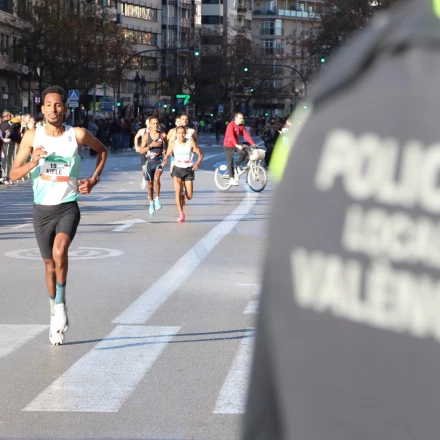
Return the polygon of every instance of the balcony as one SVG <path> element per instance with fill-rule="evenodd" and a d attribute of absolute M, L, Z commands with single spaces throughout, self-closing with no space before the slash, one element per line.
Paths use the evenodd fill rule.
<path fill-rule="evenodd" d="M 254 16 L 260 15 L 261 16 L 276 16 L 293 17 L 300 18 L 317 19 L 320 17 L 316 13 L 293 9 L 282 9 L 272 8 L 274 9 L 258 10 L 254 10 L 253 13 Z"/>

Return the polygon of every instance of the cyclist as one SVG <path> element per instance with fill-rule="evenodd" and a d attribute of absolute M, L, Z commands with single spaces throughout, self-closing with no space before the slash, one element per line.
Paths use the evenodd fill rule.
<path fill-rule="evenodd" d="M 227 125 L 223 144 L 230 178 L 230 184 L 234 186 L 238 186 L 238 176 L 235 176 L 234 165 L 234 153 L 238 151 L 239 157 L 236 164 L 239 171 L 241 171 L 239 166 L 244 160 L 246 156 L 246 153 L 239 142 L 239 136 L 243 136 L 250 144 L 255 147 L 255 143 L 243 125 L 244 117 L 242 113 L 239 112 L 234 114 L 234 120 Z"/>
<path fill-rule="evenodd" d="M 149 126 L 148 130 L 142 139 L 142 143 L 139 152 L 141 155 L 146 157 L 146 162 L 145 164 L 146 172 L 145 176 L 148 184 L 149 206 L 149 214 L 153 215 L 156 210 L 161 210 L 160 195 L 160 187 L 161 189 L 160 179 L 163 169 L 162 165 L 163 153 L 166 148 L 166 134 L 159 131 L 159 119 L 154 116 L 149 118 Z M 156 196 L 154 199 L 154 192 Z"/>

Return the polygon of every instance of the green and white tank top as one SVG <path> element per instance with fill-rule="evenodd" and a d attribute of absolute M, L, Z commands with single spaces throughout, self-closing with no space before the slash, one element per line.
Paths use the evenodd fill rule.
<path fill-rule="evenodd" d="M 42 205 L 56 205 L 77 200 L 78 196 L 78 181 L 81 158 L 78 151 L 74 128 L 65 126 L 65 131 L 63 135 L 59 137 L 51 137 L 46 134 L 43 127 L 37 127 L 35 134 L 33 147 L 43 146 L 48 153 L 45 159 L 41 159 L 36 167 L 31 172 L 34 196 L 34 203 Z"/>
<path fill-rule="evenodd" d="M 188 140 L 184 143 L 181 143 L 176 139 L 173 149 L 175 160 L 173 165 L 182 168 L 186 168 L 194 166 L 192 162 L 193 155 L 190 143 L 190 140 Z"/>

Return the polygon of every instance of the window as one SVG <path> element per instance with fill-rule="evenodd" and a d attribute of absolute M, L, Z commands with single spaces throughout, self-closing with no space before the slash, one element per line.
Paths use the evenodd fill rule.
<path fill-rule="evenodd" d="M 283 40 L 277 39 L 263 39 L 261 40 L 260 41 L 260 54 L 263 55 L 283 55 L 284 53 L 284 44 Z"/>
<path fill-rule="evenodd" d="M 13 13 L 13 0 L 0 0 L 0 10 L 2 10 L 11 14 Z M 20 0 L 22 1 L 24 0 Z"/>
<path fill-rule="evenodd" d="M 223 16 L 204 15 L 203 17 L 202 15 L 202 24 L 214 25 L 219 24 L 223 24 Z"/>
<path fill-rule="evenodd" d="M 283 20 L 279 19 L 275 19 L 273 20 L 261 21 L 260 26 L 260 35 L 264 35 L 264 36 L 268 35 L 275 36 L 283 36 L 284 34 Z"/>
<path fill-rule="evenodd" d="M 153 45 L 157 45 L 157 34 L 152 33 L 143 31 L 133 30 L 124 29 L 125 38 L 126 37 L 133 38 L 136 43 L 140 44 Z"/>
<path fill-rule="evenodd" d="M 153 21 L 157 21 L 157 9 L 154 9 L 141 6 L 133 5 L 129 4 L 121 3 L 121 13 L 127 17 L 140 18 L 146 20 Z"/>
<path fill-rule="evenodd" d="M 219 4 L 220 2 L 220 0 L 202 0 L 202 4 Z"/>

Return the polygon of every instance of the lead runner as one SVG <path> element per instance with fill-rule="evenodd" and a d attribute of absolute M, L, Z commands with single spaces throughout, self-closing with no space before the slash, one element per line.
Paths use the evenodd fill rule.
<path fill-rule="evenodd" d="M 45 266 L 45 278 L 50 300 L 51 316 L 49 338 L 52 345 L 62 345 L 65 333 L 69 324 L 65 296 L 68 265 L 68 249 L 76 233 L 80 220 L 80 213 L 77 201 L 79 193 L 88 194 L 99 181 L 107 158 L 107 148 L 85 128 L 64 126 L 63 120 L 67 110 L 65 103 L 67 99 L 66 91 L 58 86 L 52 86 L 43 91 L 41 111 L 45 117 L 46 125 L 26 131 L 20 144 L 19 150 L 13 164 L 10 174 L 11 180 L 17 180 L 29 173 L 31 174 L 34 196 L 33 223 L 37 241 Z M 79 180 L 79 171 L 81 160 L 78 150 L 80 145 L 87 145 L 98 153 L 95 170 L 90 178 Z M 30 155 L 32 156 L 30 161 L 26 162 Z"/>

